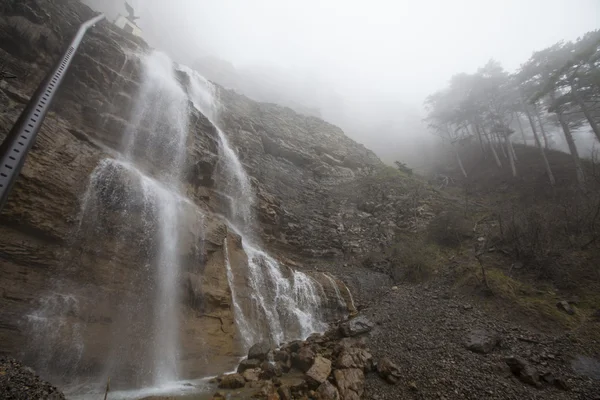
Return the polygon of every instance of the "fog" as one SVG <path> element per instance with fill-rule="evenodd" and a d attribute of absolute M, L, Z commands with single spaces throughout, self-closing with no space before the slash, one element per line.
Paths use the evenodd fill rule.
<path fill-rule="evenodd" d="M 491 58 L 500 61 L 507 70 L 513 71 L 535 51 L 561 40 L 572 40 L 584 33 L 600 26 L 600 0 L 421 1 L 351 0 L 129 0 L 140 17 L 138 24 L 151 45 L 169 53 L 176 60 L 196 68 L 208 78 L 258 100 L 275 102 L 292 107 L 298 111 L 319 116 L 342 127 L 348 135 L 372 149 L 386 161 L 401 160 L 419 168 L 431 139 L 421 121 L 423 100 L 429 94 L 443 87 L 452 75 L 461 72 L 473 72 Z M 124 2 L 114 0 L 85 0 L 112 18 L 119 13 L 126 15 Z"/>

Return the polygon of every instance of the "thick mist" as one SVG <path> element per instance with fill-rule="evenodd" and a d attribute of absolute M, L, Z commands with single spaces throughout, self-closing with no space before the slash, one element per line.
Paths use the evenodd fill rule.
<path fill-rule="evenodd" d="M 144 38 L 153 46 L 168 52 L 173 58 L 198 70 L 208 78 L 257 100 L 279 103 L 303 113 L 319 116 L 343 128 L 349 136 L 375 151 L 386 163 L 400 160 L 418 169 L 426 168 L 432 156 L 433 136 L 429 135 L 423 121 L 423 102 L 426 96 L 445 86 L 452 75 L 461 72 L 472 72 L 492 58 L 497 59 L 511 73 L 534 52 L 561 40 L 571 40 L 600 26 L 600 3 L 594 0 L 499 1 L 495 2 L 467 1 L 385 1 L 304 0 L 300 1 L 246 0 L 129 0 L 140 17 L 138 24 L 144 32 Z M 113 19 L 119 14 L 126 15 L 124 2 L 119 0 L 83 0 Z"/>

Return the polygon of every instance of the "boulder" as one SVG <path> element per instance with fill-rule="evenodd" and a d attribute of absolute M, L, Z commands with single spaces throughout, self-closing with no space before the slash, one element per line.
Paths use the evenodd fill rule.
<path fill-rule="evenodd" d="M 292 396 L 290 388 L 286 386 L 282 386 L 278 388 L 277 393 L 278 394 L 280 399 L 283 400 L 291 400 L 292 398 Z"/>
<path fill-rule="evenodd" d="M 574 315 L 575 313 L 574 309 L 573 308 L 569 302 L 565 300 L 561 301 L 556 304 L 558 309 L 565 312 L 570 315 Z"/>
<path fill-rule="evenodd" d="M 308 347 L 304 347 L 299 350 L 299 352 L 292 355 L 292 367 L 304 372 L 308 371 L 312 366 L 315 359 L 315 354 L 312 349 Z"/>
<path fill-rule="evenodd" d="M 290 360 L 290 354 L 286 351 L 282 350 L 278 350 L 274 352 L 274 360 L 277 361 L 285 362 L 289 360 Z"/>
<path fill-rule="evenodd" d="M 343 351 L 347 349 L 354 348 L 362 348 L 362 349 L 366 348 L 366 341 L 364 337 L 360 338 L 345 337 L 338 341 L 335 345 L 333 350 L 334 354 L 338 355 Z"/>
<path fill-rule="evenodd" d="M 286 351 L 276 351 L 274 354 L 274 358 L 276 362 L 280 365 L 280 367 L 284 373 L 287 373 L 291 368 L 291 358 L 290 354 Z"/>
<path fill-rule="evenodd" d="M 239 373 L 243 373 L 245 370 L 250 369 L 255 369 L 260 367 L 261 361 L 256 359 L 243 359 L 238 366 L 237 371 Z"/>
<path fill-rule="evenodd" d="M 306 373 L 307 378 L 311 382 L 316 382 L 320 384 L 326 381 L 331 372 L 332 364 L 330 360 L 319 355 L 315 357 L 313 364 L 310 369 Z"/>
<path fill-rule="evenodd" d="M 218 387 L 224 389 L 234 389 L 241 388 L 245 386 L 246 381 L 242 375 L 237 373 L 232 374 L 224 375 L 219 383 Z"/>
<path fill-rule="evenodd" d="M 342 351 L 338 357 L 335 364 L 336 368 L 342 369 L 347 368 L 357 368 L 361 369 L 365 372 L 371 371 L 373 366 L 373 359 L 371 354 L 367 350 L 359 348 L 350 348 Z"/>
<path fill-rule="evenodd" d="M 302 348 L 304 343 L 302 341 L 298 340 L 297 340 L 289 343 L 286 347 L 291 353 L 297 352 Z"/>
<path fill-rule="evenodd" d="M 555 387 L 561 390 L 567 391 L 570 390 L 570 387 L 566 380 L 563 378 L 558 377 L 558 378 L 555 379 L 554 384 Z"/>
<path fill-rule="evenodd" d="M 378 362 L 377 366 L 377 370 L 381 378 L 382 378 L 391 384 L 396 384 L 399 380 L 401 376 L 399 367 L 387 358 L 383 358 Z"/>
<path fill-rule="evenodd" d="M 263 361 L 267 359 L 269 354 L 271 351 L 271 345 L 267 342 L 261 342 L 263 343 L 258 343 L 252 346 L 249 350 L 248 355 L 248 359 L 250 360 L 254 359 Z"/>
<path fill-rule="evenodd" d="M 541 385 L 540 379 L 537 370 L 523 359 L 519 357 L 512 356 L 504 359 L 506 363 L 510 368 L 511 372 L 523 382 L 533 386 L 540 387 Z"/>
<path fill-rule="evenodd" d="M 348 337 L 352 337 L 366 333 L 370 332 L 374 327 L 373 323 L 364 316 L 360 316 L 355 318 L 340 325 L 340 332 L 343 336 Z"/>
<path fill-rule="evenodd" d="M 337 387 L 338 387 L 341 398 L 345 400 L 360 400 L 361 397 L 364 391 L 364 385 L 365 377 L 363 371 L 360 369 L 344 369 L 340 370 L 335 370 L 334 375 Z"/>
<path fill-rule="evenodd" d="M 477 329 L 471 331 L 467 336 L 464 344 L 466 348 L 472 351 L 477 353 L 486 354 L 492 351 L 498 344 L 500 340 L 498 336 L 494 333 L 491 333 L 485 330 Z"/>
<path fill-rule="evenodd" d="M 266 380 L 271 379 L 274 377 L 280 377 L 282 374 L 282 370 L 279 364 L 280 363 L 268 362 L 270 361 L 265 361 L 261 364 L 261 368 L 262 372 L 260 374 L 260 378 Z"/>
<path fill-rule="evenodd" d="M 320 385 L 316 391 L 316 395 L 317 399 L 322 400 L 340 400 L 340 395 L 336 387 L 327 380 Z"/>
<path fill-rule="evenodd" d="M 258 381 L 260 378 L 261 370 L 257 368 L 255 369 L 248 369 L 243 372 L 242 375 L 245 380 L 249 382 Z"/>

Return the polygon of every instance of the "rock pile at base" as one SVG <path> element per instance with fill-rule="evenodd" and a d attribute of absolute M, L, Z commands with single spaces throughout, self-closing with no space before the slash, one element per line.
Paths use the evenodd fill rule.
<path fill-rule="evenodd" d="M 32 369 L 11 358 L 4 357 L 0 357 L 0 398 L 6 400 L 64 400 L 65 396 L 55 387 L 39 378 Z"/>
<path fill-rule="evenodd" d="M 393 362 L 387 359 L 380 360 L 380 367 L 375 363 L 367 345 L 367 335 L 373 328 L 373 324 L 364 317 L 358 317 L 334 327 L 324 334 L 314 334 L 304 341 L 294 341 L 283 345 L 277 350 L 264 343 L 255 344 L 249 351 L 248 358 L 240 363 L 236 373 L 218 377 L 219 389 L 212 399 L 223 399 L 233 392 L 240 391 L 249 391 L 246 395 L 253 398 L 273 400 L 311 399 L 324 400 L 359 400 L 363 394 L 366 374 L 378 372 L 383 379 L 392 384 L 399 378 L 400 370 Z"/>

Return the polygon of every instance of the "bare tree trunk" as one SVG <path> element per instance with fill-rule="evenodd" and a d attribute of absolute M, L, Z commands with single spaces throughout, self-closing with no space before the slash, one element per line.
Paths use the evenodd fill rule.
<path fill-rule="evenodd" d="M 512 145 L 511 147 L 508 135 L 505 135 L 505 143 L 508 150 L 508 156 L 513 176 L 513 177 L 517 177 L 517 173 L 513 151 L 511 151 Z"/>
<path fill-rule="evenodd" d="M 515 112 L 515 117 L 517 121 L 519 129 L 521 133 L 524 145 L 527 145 L 527 143 L 524 132 L 522 124 L 518 113 Z"/>
<path fill-rule="evenodd" d="M 500 148 L 503 154 L 504 158 L 508 158 L 507 153 L 504 146 L 503 142 L 499 134 L 496 134 L 495 137 Z"/>
<path fill-rule="evenodd" d="M 485 158 L 487 158 L 487 154 L 485 150 L 485 147 L 483 141 L 482 136 L 477 124 L 473 124 L 474 128 L 475 131 L 479 141 L 482 153 L 483 153 Z"/>
<path fill-rule="evenodd" d="M 482 126 L 481 128 L 484 134 L 488 140 L 489 146 L 492 152 L 497 165 L 500 168 L 502 168 L 502 164 L 500 160 L 493 144 L 492 141 L 489 136 L 486 132 L 484 127 Z"/>
<path fill-rule="evenodd" d="M 452 145 L 456 156 L 457 162 L 459 166 L 461 171 L 465 178 L 467 178 L 468 177 L 463 165 L 462 161 L 460 157 L 459 153 L 454 144 Z"/>
<path fill-rule="evenodd" d="M 570 152 L 572 156 L 575 167 L 576 173 L 577 181 L 579 185 L 582 190 L 585 186 L 585 177 L 580 158 L 579 159 L 578 151 L 576 147 L 575 142 L 567 122 L 565 121 L 564 117 L 561 112 L 557 110 L 557 116 L 563 130 L 564 135 L 569 147 Z"/>
<path fill-rule="evenodd" d="M 545 149 L 549 149 L 549 144 L 545 129 L 539 112 L 536 105 L 534 105 L 533 108 L 539 124 L 541 133 L 544 140 L 544 145 Z"/>
<path fill-rule="evenodd" d="M 513 157 L 515 162 L 519 161 L 518 160 L 513 144 L 511 140 L 507 137 L 508 141 L 507 142 L 509 150 Z"/>
<path fill-rule="evenodd" d="M 556 182 L 552 171 L 548 161 L 544 147 L 542 147 L 535 125 L 535 123 L 531 114 L 525 105 L 523 105 L 524 110 L 531 127 L 534 136 L 535 142 L 537 146 L 540 150 L 542 157 L 551 186 L 555 186 Z"/>
<path fill-rule="evenodd" d="M 577 91 L 574 82 L 571 82 L 571 86 L 573 97 L 581 109 L 598 140 L 600 141 L 600 128 L 594 119 L 588 108 Z"/>

